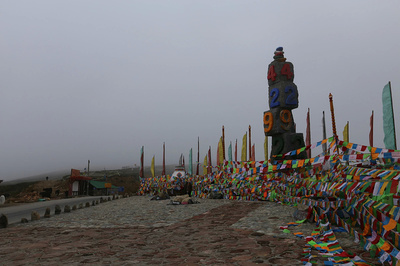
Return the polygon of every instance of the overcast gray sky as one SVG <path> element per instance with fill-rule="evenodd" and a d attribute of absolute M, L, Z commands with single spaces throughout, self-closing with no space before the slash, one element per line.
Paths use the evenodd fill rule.
<path fill-rule="evenodd" d="M 150 165 L 151 157 L 156 155 L 156 164 L 162 164 L 162 143 L 166 143 L 167 164 L 176 164 L 182 152 L 187 160 L 190 147 L 197 153 L 197 137 L 200 136 L 200 157 L 202 161 L 210 145 L 214 159 L 222 125 L 224 125 L 227 144 L 238 139 L 239 157 L 242 137 L 252 125 L 252 142 L 256 144 L 256 160 L 263 160 L 263 112 L 269 109 L 267 97 L 266 67 L 271 62 L 276 47 L 283 45 L 286 59 L 294 64 L 295 81 L 299 91 L 299 108 L 293 111 L 298 133 L 305 133 L 307 108 L 310 108 L 312 143 L 322 140 L 322 110 L 326 113 L 328 136 L 332 136 L 328 94 L 333 93 L 338 134 L 340 139 L 346 122 L 350 122 L 350 142 L 368 145 L 370 112 L 375 111 L 374 146 L 383 147 L 382 111 L 381 95 L 384 85 L 391 81 L 396 122 L 400 126 L 400 33 L 400 1 L 247 1 L 186 1 L 0 1 L 0 179 L 8 180 L 63 169 L 77 168 L 83 170 L 89 158 L 94 169 L 110 168 L 139 164 L 140 147 L 145 145 L 145 164 Z"/>

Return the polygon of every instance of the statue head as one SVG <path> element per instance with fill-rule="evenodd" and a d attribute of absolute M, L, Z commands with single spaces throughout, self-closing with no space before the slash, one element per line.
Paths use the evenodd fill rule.
<path fill-rule="evenodd" d="M 283 47 L 278 47 L 274 53 L 274 60 L 281 62 L 285 62 L 286 61 L 286 57 L 285 59 L 284 56 Z"/>

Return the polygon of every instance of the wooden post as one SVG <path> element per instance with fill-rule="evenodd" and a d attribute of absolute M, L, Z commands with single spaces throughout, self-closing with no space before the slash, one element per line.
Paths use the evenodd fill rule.
<path fill-rule="evenodd" d="M 337 136 L 336 127 L 334 111 L 333 101 L 333 97 L 331 93 L 329 94 L 330 108 L 331 112 L 332 126 L 333 134 L 336 139 Z"/>
<path fill-rule="evenodd" d="M 252 160 L 251 155 L 252 154 L 251 151 L 251 127 L 249 124 L 249 161 L 251 161 Z"/>
<path fill-rule="evenodd" d="M 222 126 L 222 146 L 223 152 L 222 150 L 223 154 L 223 158 L 225 161 L 225 137 L 224 130 L 224 126 Z M 222 162 L 221 162 L 219 163 L 224 163 Z"/>
<path fill-rule="evenodd" d="M 198 138 L 198 146 L 197 161 L 197 165 L 196 174 L 198 177 L 199 173 L 199 136 Z"/>
<path fill-rule="evenodd" d="M 335 143 L 336 147 L 337 154 L 339 155 L 339 149 L 337 148 L 338 140 L 336 128 L 335 117 L 334 113 L 333 98 L 332 94 L 331 93 L 329 94 L 330 106 L 332 122 L 332 127 L 334 138 Z"/>

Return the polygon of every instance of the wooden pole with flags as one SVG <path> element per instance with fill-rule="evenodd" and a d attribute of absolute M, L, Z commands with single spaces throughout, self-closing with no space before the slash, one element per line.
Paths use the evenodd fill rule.
<path fill-rule="evenodd" d="M 198 177 L 199 173 L 199 163 L 200 165 L 199 160 L 199 136 L 198 139 L 198 146 L 197 161 L 197 165 L 196 174 Z"/>
<path fill-rule="evenodd" d="M 331 93 L 329 94 L 330 108 L 331 112 L 332 126 L 333 134 L 336 148 L 335 146 L 335 150 L 336 149 L 338 156 L 339 154 L 339 149 L 337 147 L 338 136 L 337 135 L 335 119 L 334 110 L 333 101 L 333 97 Z"/>
<path fill-rule="evenodd" d="M 252 160 L 251 156 L 252 158 L 251 146 L 252 148 L 251 141 L 251 127 L 249 124 L 249 161 L 250 161 Z"/>
<path fill-rule="evenodd" d="M 140 163 L 141 167 L 140 168 L 139 176 L 140 178 L 144 178 L 144 146 L 141 147 Z"/>
<path fill-rule="evenodd" d="M 333 97 L 331 93 L 329 95 L 330 107 L 331 115 L 332 125 L 333 135 L 336 139 L 337 138 L 337 134 L 336 127 L 334 111 L 333 101 Z"/>
<path fill-rule="evenodd" d="M 211 146 L 209 146 L 208 155 L 208 171 L 207 171 L 210 175 L 212 172 L 212 168 L 211 153 Z"/>
<path fill-rule="evenodd" d="M 308 108 L 307 116 L 306 121 L 306 146 L 312 145 L 311 144 L 311 138 L 310 121 L 310 108 Z M 311 150 L 309 147 L 306 152 L 308 158 L 311 158 Z"/>
<path fill-rule="evenodd" d="M 238 161 L 237 156 L 237 140 L 236 138 L 235 145 L 235 161 Z"/>
<path fill-rule="evenodd" d="M 373 134 L 374 118 L 374 112 L 372 109 L 372 114 L 370 118 L 370 127 L 369 140 L 369 144 L 372 148 L 373 146 Z"/>
<path fill-rule="evenodd" d="M 165 141 L 163 144 L 163 165 L 162 168 L 163 166 L 162 171 L 162 176 L 165 176 Z"/>
<path fill-rule="evenodd" d="M 224 126 L 222 126 L 222 148 L 223 160 L 224 160 L 226 159 L 225 154 L 225 137 Z M 224 162 L 219 162 L 222 163 Z"/>
<path fill-rule="evenodd" d="M 323 130 L 323 139 L 325 140 L 327 138 L 326 131 L 325 116 L 324 110 L 323 112 L 322 124 Z M 327 150 L 327 146 L 326 141 L 322 146 L 324 156 L 325 154 L 326 156 Z"/>

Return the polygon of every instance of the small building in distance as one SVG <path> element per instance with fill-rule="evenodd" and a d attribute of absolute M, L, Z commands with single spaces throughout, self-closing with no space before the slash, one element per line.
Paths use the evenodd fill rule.
<path fill-rule="evenodd" d="M 120 190 L 120 188 L 109 183 L 101 181 L 90 180 L 89 183 L 89 195 L 94 196 L 103 196 L 117 194 Z"/>
<path fill-rule="evenodd" d="M 68 196 L 79 196 L 88 195 L 89 193 L 89 181 L 93 178 L 86 176 L 82 176 L 80 172 L 80 170 L 75 169 L 71 169 L 71 173 L 69 181 L 69 191 Z"/>

